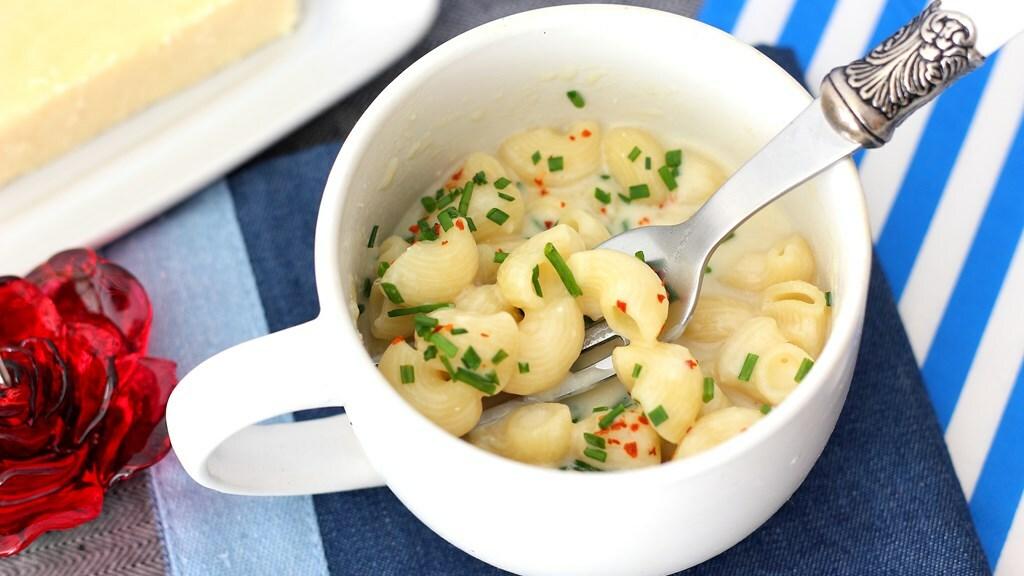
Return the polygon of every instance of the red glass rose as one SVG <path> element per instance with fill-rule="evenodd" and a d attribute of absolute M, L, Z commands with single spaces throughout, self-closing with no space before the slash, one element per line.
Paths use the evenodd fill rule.
<path fill-rule="evenodd" d="M 25 278 L 0 277 L 0 353 L 10 381 L 0 383 L 0 557 L 16 553 L 45 531 L 70 528 L 93 519 L 100 514 L 105 488 L 159 461 L 170 449 L 164 423 L 165 405 L 176 380 L 174 363 L 146 356 L 152 312 L 149 299 L 140 283 L 127 271 L 90 250 L 75 250 L 56 255 Z"/>

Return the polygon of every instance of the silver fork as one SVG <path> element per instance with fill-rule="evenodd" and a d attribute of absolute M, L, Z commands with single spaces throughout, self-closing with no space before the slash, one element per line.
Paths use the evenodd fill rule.
<path fill-rule="evenodd" d="M 707 262 L 714 250 L 734 229 L 772 201 L 861 148 L 878 148 L 890 140 L 896 126 L 958 79 L 982 64 L 985 56 L 974 47 L 978 36 L 973 22 L 966 15 L 941 9 L 939 0 L 929 4 L 923 12 L 863 58 L 832 70 L 822 81 L 820 95 L 786 127 L 730 177 L 690 219 L 677 225 L 638 227 L 608 239 L 598 247 L 633 254 L 640 250 L 678 299 L 671 307 L 669 317 L 659 339 L 672 342 L 681 336 L 695 308 Z M 602 320 L 587 327 L 582 353 L 566 380 L 556 389 L 499 404 L 485 411 L 481 423 L 491 422 L 524 403 L 558 401 L 585 392 L 615 374 L 609 358 L 612 338 L 618 338 Z M 1008 40 L 1023 22 L 1017 21 L 1011 29 L 1001 24 L 990 26 L 994 37 L 986 38 L 985 48 L 989 53 Z M 987 26 L 993 17 L 985 13 Z"/>

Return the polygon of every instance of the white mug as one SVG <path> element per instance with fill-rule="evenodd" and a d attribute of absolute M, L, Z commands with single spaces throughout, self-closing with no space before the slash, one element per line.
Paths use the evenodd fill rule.
<path fill-rule="evenodd" d="M 769 59 L 727 34 L 693 20 L 661 12 L 630 7 L 581 5 L 543 9 L 511 16 L 471 30 L 430 52 L 395 79 L 370 106 L 345 141 L 325 187 L 316 231 L 315 266 L 321 313 L 314 321 L 236 346 L 204 362 L 181 381 L 168 403 L 167 422 L 178 459 L 197 482 L 220 491 L 242 494 L 307 494 L 386 485 L 430 528 L 464 551 L 498 567 L 522 574 L 667 574 L 695 565 L 734 545 L 767 520 L 796 490 L 819 456 L 837 420 L 851 380 L 862 327 L 870 269 L 870 237 L 859 179 L 851 161 L 843 161 L 780 202 L 815 249 L 823 282 L 835 293 L 832 332 L 813 370 L 791 396 L 758 425 L 721 446 L 693 458 L 629 472 L 585 474 L 538 468 L 492 455 L 444 432 L 406 403 L 377 372 L 356 329 L 356 303 L 367 268 L 367 239 L 374 223 L 385 232 L 443 170 L 471 151 L 493 150 L 504 136 L 531 126 L 561 124 L 581 118 L 632 124 L 691 140 L 734 170 L 811 101 L 807 92 Z M 343 405 L 347 414 L 317 421 L 254 425 L 284 412 Z M 615 534 L 615 553 L 599 553 L 594 533 Z M 584 110 L 573 109 L 564 93 L 576 88 L 587 97 Z"/>

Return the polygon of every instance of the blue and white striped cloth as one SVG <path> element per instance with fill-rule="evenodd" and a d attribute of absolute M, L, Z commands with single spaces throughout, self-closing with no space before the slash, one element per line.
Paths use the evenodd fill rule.
<path fill-rule="evenodd" d="M 988 62 L 908 120 L 887 147 L 857 155 L 879 257 L 890 283 L 945 437 L 955 469 L 971 509 L 980 538 L 997 576 L 1024 574 L 1024 308 L 1024 244 L 1021 240 L 1024 222 L 1024 37 L 1019 37 L 989 58 Z M 751 43 L 793 48 L 812 90 L 831 68 L 857 58 L 923 9 L 924 0 L 705 0 L 699 18 Z"/>

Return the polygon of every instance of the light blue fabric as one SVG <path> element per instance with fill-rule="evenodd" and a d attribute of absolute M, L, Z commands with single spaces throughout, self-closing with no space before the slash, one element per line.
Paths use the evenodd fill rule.
<path fill-rule="evenodd" d="M 108 248 L 106 255 L 134 272 L 148 289 L 156 313 L 150 353 L 176 359 L 180 377 L 214 353 L 268 331 L 229 189 L 223 180 Z M 251 576 L 259 574 L 317 576 L 328 572 L 311 497 L 265 498 L 230 496 L 203 488 L 190 479 L 172 454 L 151 471 L 151 484 L 163 532 L 171 575 L 176 576 Z"/>

